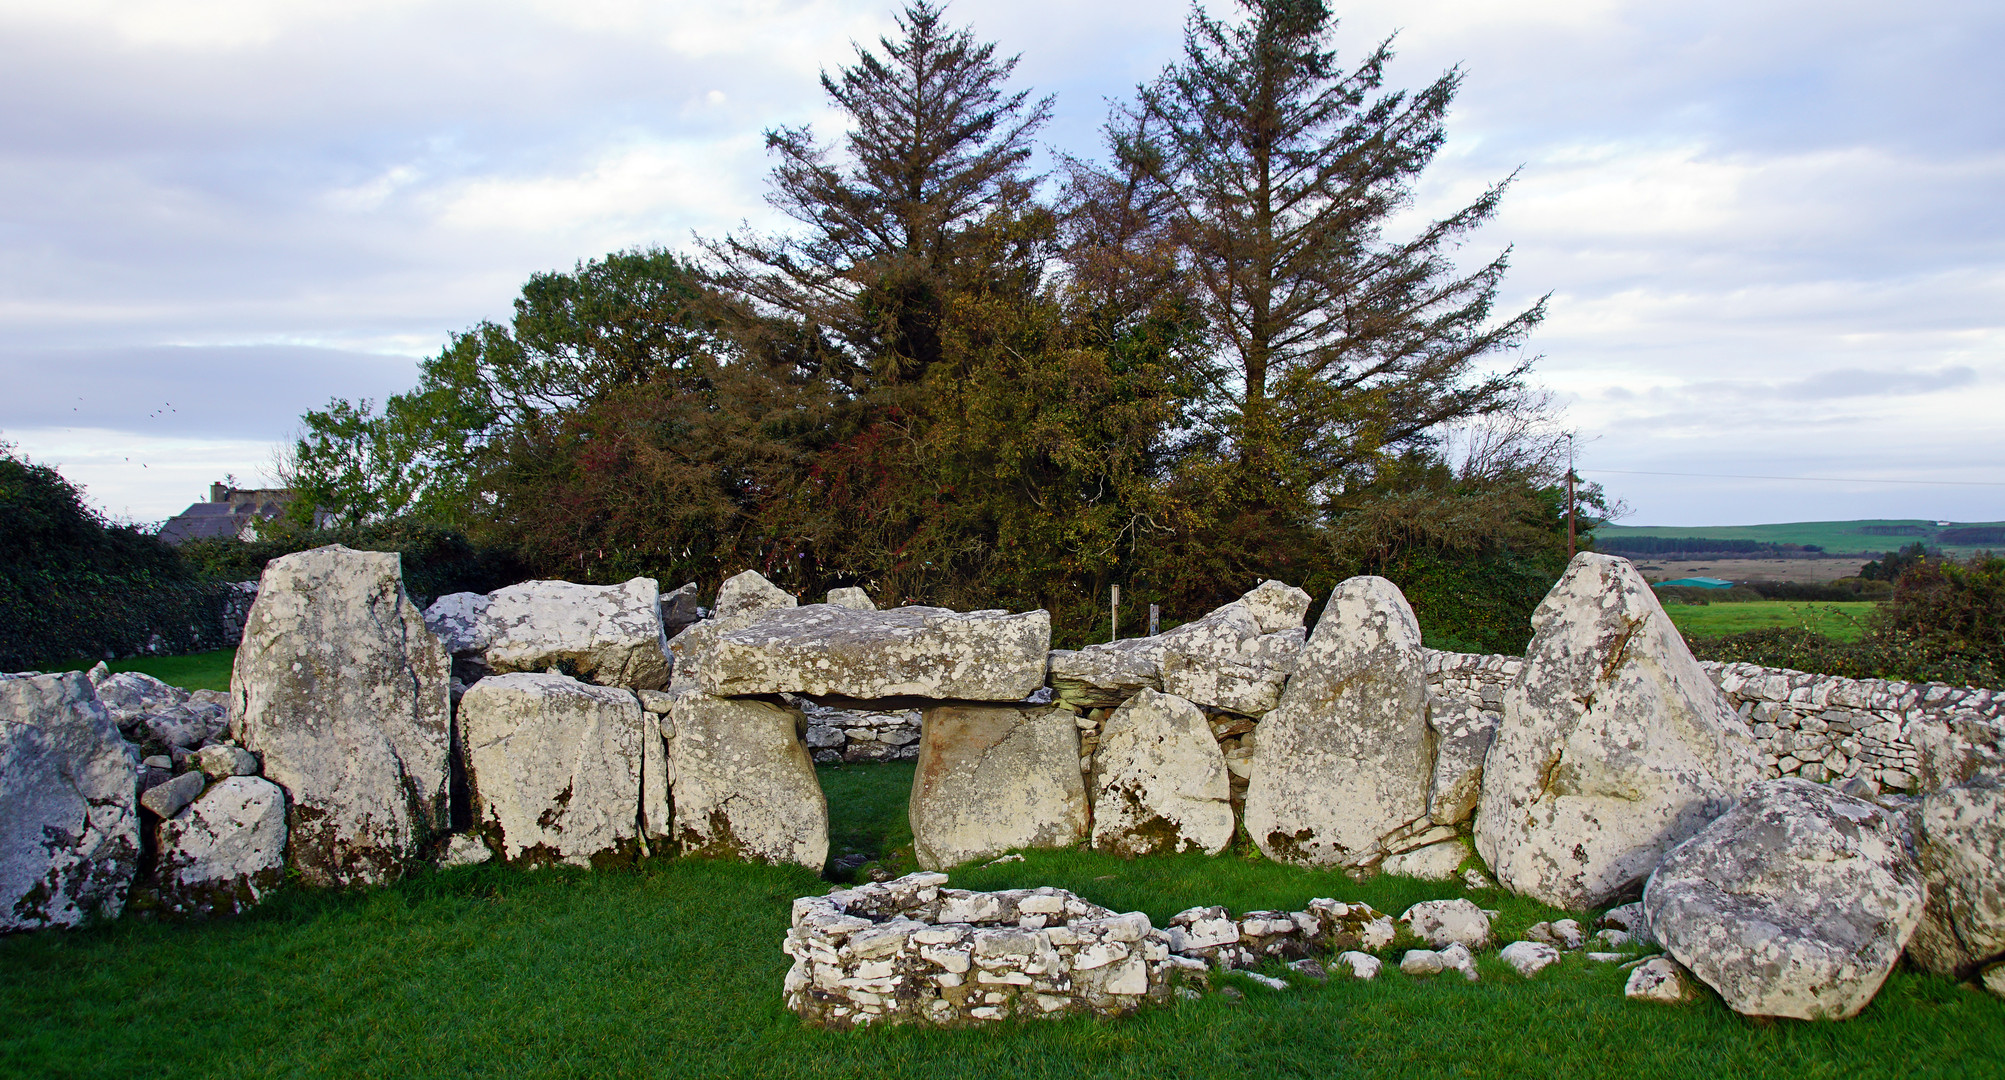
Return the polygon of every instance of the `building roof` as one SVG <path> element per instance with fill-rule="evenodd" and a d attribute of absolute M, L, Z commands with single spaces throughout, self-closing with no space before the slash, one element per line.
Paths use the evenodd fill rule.
<path fill-rule="evenodd" d="M 210 501 L 196 503 L 163 524 L 159 535 L 163 541 L 175 545 L 196 539 L 249 539 L 255 522 L 274 519 L 282 515 L 292 500 L 290 489 L 237 489 L 219 485 L 212 486 Z"/>

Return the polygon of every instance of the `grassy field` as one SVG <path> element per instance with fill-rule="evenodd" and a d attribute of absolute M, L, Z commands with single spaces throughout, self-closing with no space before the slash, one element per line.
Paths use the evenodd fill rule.
<path fill-rule="evenodd" d="M 112 672 L 136 671 L 153 676 L 173 685 L 189 690 L 204 689 L 228 691 L 236 649 L 226 649 L 179 656 L 133 658 L 107 662 Z M 85 670 L 95 665 L 95 660 L 80 660 L 50 667 L 48 671 Z"/>
<path fill-rule="evenodd" d="M 1244 1000 L 1216 993 L 1123 1020 L 1028 1021 L 972 1030 L 881 1029 L 840 1035 L 802 1027 L 780 1002 L 789 899 L 828 887 L 808 871 L 662 858 L 623 871 L 519 870 L 493 865 L 425 875 L 385 890 L 343 894 L 289 889 L 251 917 L 203 924 L 118 923 L 81 932 L 27 935 L 0 941 L 0 1075 L 48 1077 L 432 1077 L 436 1076 L 1039 1077 L 1940 1077 L 2005 1074 L 2005 1003 L 1937 978 L 1898 970 L 1862 1017 L 1840 1024 L 1745 1021 L 1711 996 L 1684 1008 L 1627 1002 L 1619 968 L 1572 957 L 1528 983 L 1490 955 L 1481 960 L 1482 982 L 1410 979 L 1392 969 L 1372 983 L 1337 980 L 1274 992 L 1228 976 Z M 1464 894 L 1460 887 L 1383 877 L 1364 883 L 1235 855 L 1132 860 L 1065 850 L 1029 853 L 1025 861 L 955 871 L 954 884 L 971 888 L 1058 885 L 1119 910 L 1143 910 L 1157 921 L 1190 904 L 1296 909 L 1316 895 L 1367 901 L 1394 914 L 1417 900 Z M 823 768 L 836 850 L 899 851 L 908 763 Z M 1527 900 L 1481 891 L 1507 936 L 1555 913 Z"/>
<path fill-rule="evenodd" d="M 1688 637 L 1714 637 L 1776 627 L 1802 627 L 1841 641 L 1856 641 L 1864 635 L 1868 618 L 1878 605 L 1872 602 L 1845 602 L 1819 603 L 1784 601 L 1739 602 L 1702 605 L 1667 604 L 1665 610 L 1679 630 Z"/>
<path fill-rule="evenodd" d="M 2005 522 L 1958 522 L 1951 526 L 1938 526 L 1934 520 L 1912 519 L 1864 519 L 1849 521 L 1800 522 L 1741 526 L 1633 526 L 1605 525 L 1595 529 L 1596 536 L 1677 537 L 1704 537 L 1718 539 L 1744 539 L 1770 543 L 1817 545 L 1832 553 L 1868 552 L 1875 553 L 1892 550 L 1919 541 L 1938 546 L 1937 536 L 1946 528 L 1977 526 L 2005 527 Z M 1950 545 L 1940 545 L 1951 552 L 1964 553 L 1997 545 Z M 1864 528 L 1899 529 L 1903 534 L 1866 533 Z"/>

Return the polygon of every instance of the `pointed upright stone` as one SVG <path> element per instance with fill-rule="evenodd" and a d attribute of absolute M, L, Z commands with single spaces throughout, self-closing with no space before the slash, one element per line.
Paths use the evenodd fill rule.
<path fill-rule="evenodd" d="M 310 884 L 336 886 L 377 884 L 397 876 L 448 823 L 448 766 L 451 723 L 449 656 L 404 592 L 398 554 L 356 551 L 334 545 L 275 558 L 266 567 L 235 661 L 231 684 L 232 714 L 244 747 L 262 755 L 264 775 L 288 791 L 288 858 Z"/>
<path fill-rule="evenodd" d="M 1312 866 L 1362 866 L 1376 863 L 1425 828 L 1434 763 L 1425 705 L 1426 685 L 1420 633 L 1412 611 L 1395 584 L 1381 577 L 1353 577 L 1336 587 L 1277 707 L 1260 722 L 1245 810 L 1246 831 L 1265 854 L 1279 861 Z"/>
<path fill-rule="evenodd" d="M 1188 700 L 1144 688 L 1115 711 L 1102 727 L 1096 762 L 1093 809 L 1093 847 L 1127 856 L 1197 850 L 1216 855 L 1230 843 L 1235 829 L 1225 760 L 1202 712 Z"/>
<path fill-rule="evenodd" d="M 1268 580 L 1236 600 L 1151 640 L 1160 643 L 1160 688 L 1204 706 L 1259 717 L 1274 707 L 1304 645 L 1304 616 L 1310 601 L 1305 591 Z"/>
<path fill-rule="evenodd" d="M 1763 777 L 1763 760 L 1751 734 L 1698 664 L 1648 585 L 1627 559 L 1582 552 L 1533 614 L 1534 636 L 1518 679 L 1506 690 L 1503 718 L 1486 758 L 1475 830 L 1477 848 L 1504 887 L 1560 908 L 1584 911 L 1633 894 L 1665 853 L 1732 807 L 1740 790 Z"/>

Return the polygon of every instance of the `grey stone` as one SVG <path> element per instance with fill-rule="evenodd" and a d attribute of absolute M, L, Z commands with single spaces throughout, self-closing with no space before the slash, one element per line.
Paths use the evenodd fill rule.
<path fill-rule="evenodd" d="M 1985 777 L 1927 793 L 1921 804 L 1918 855 L 1928 894 L 1923 920 L 1908 948 L 1909 954 L 1926 970 L 1961 978 L 1983 975 L 1982 967 L 1996 967 L 1996 958 L 2005 953 L 2005 791 Z"/>
<path fill-rule="evenodd" d="M 1500 952 L 1500 958 L 1512 967 L 1523 977 L 1529 979 L 1543 969 L 1559 962 L 1561 953 L 1549 943 L 1530 941 L 1518 941 L 1505 946 Z"/>
<path fill-rule="evenodd" d="M 1305 634 L 1298 621 L 1294 628 L 1263 633 L 1261 615 L 1274 619 L 1273 604 L 1258 612 L 1244 597 L 1152 639 L 1161 642 L 1160 676 L 1162 689 L 1205 706 L 1258 717 L 1274 708 L 1302 649 Z"/>
<path fill-rule="evenodd" d="M 684 584 L 671 592 L 664 592 L 660 594 L 659 610 L 665 636 L 671 639 L 687 627 L 696 623 L 703 617 L 699 603 L 699 584 L 693 581 Z"/>
<path fill-rule="evenodd" d="M 1445 702 L 1429 701 L 1427 724 L 1434 736 L 1436 751 L 1427 804 L 1430 821 L 1438 825 L 1457 825 L 1472 820 L 1480 798 L 1483 764 L 1501 718 L 1499 713 L 1475 707 L 1451 707 Z"/>
<path fill-rule="evenodd" d="M 1072 846 L 1087 837 L 1088 803 L 1079 765 L 1079 734 L 1070 714 L 1056 708 L 953 705 L 927 709 L 909 809 L 918 864 L 925 869 L 939 869 L 1021 848 Z"/>
<path fill-rule="evenodd" d="M 1459 838 L 1430 845 L 1388 857 L 1378 868 L 1384 873 L 1428 880 L 1448 881 L 1456 879 L 1460 864 L 1469 856 L 1469 849 Z"/>
<path fill-rule="evenodd" d="M 451 836 L 439 856 L 438 865 L 445 870 L 483 864 L 493 860 L 496 854 L 479 836 L 460 832 Z"/>
<path fill-rule="evenodd" d="M 1489 917 L 1485 911 L 1465 898 L 1422 902 L 1408 908 L 1399 921 L 1407 924 L 1413 934 L 1437 950 L 1459 944 L 1471 949 L 1485 949 L 1492 941 Z"/>
<path fill-rule="evenodd" d="M 1347 969 L 1352 978 L 1368 980 L 1376 978 L 1383 964 L 1378 958 L 1366 953 L 1355 951 L 1345 951 L 1338 955 L 1337 962 L 1340 967 Z"/>
<path fill-rule="evenodd" d="M 1399 589 L 1384 578 L 1356 577 L 1337 585 L 1278 705 L 1261 721 L 1244 811 L 1245 829 L 1264 854 L 1279 861 L 1316 866 L 1364 866 L 1403 848 L 1400 842 L 1427 825 L 1427 799 L 1434 763 L 1425 712 L 1425 670 L 1417 624 Z"/>
<path fill-rule="evenodd" d="M 84 672 L 0 678 L 0 932 L 78 925 L 93 917 L 114 918 L 123 910 L 140 851 L 136 798 L 138 753 L 120 734 Z"/>
<path fill-rule="evenodd" d="M 636 697 L 625 689 L 589 685 L 561 675 L 515 673 L 486 677 L 467 691 L 458 715 L 475 827 L 510 861 L 560 861 L 578 865 L 631 854 L 638 846 L 642 791 L 644 719 Z"/>
<path fill-rule="evenodd" d="M 721 696 L 790 693 L 872 699 L 911 696 L 934 699 L 1021 701 L 1043 686 L 1050 633 L 1049 614 L 1041 610 L 1014 615 L 999 611 L 960 613 L 941 608 L 911 606 L 885 611 L 862 611 L 823 604 L 767 612 L 748 625 L 717 635 L 693 676 L 699 690 Z"/>
<path fill-rule="evenodd" d="M 783 591 L 755 571 L 747 570 L 724 581 L 720 587 L 714 607 L 714 618 L 729 621 L 749 615 L 798 606 L 797 598 Z"/>
<path fill-rule="evenodd" d="M 686 690 L 677 692 L 669 715 L 672 731 L 671 769 L 674 834 L 686 854 L 800 865 L 820 870 L 827 858 L 828 840 L 827 805 L 807 750 L 798 733 L 798 715 L 762 700 L 721 698 Z"/>
<path fill-rule="evenodd" d="M 138 672 L 122 672 L 108 675 L 95 683 L 96 693 L 114 724 L 124 731 L 133 732 L 149 714 L 169 712 L 190 699 L 189 693 L 151 676 Z"/>
<path fill-rule="evenodd" d="M 590 682 L 633 689 L 661 689 L 669 684 L 670 672 L 666 638 L 661 618 L 657 583 L 652 578 L 635 578 L 619 585 L 597 586 L 558 581 L 530 581 L 495 591 L 484 619 L 491 637 L 483 657 L 488 668 L 497 673 L 558 670 Z"/>
<path fill-rule="evenodd" d="M 330 546 L 275 558 L 267 565 L 236 656 L 232 679 L 233 715 L 241 745 L 260 756 L 263 774 L 288 792 L 288 859 L 308 883 L 327 886 L 375 884 L 399 875 L 447 824 L 451 718 L 449 656 L 403 591 L 399 555 Z"/>
<path fill-rule="evenodd" d="M 1752 736 L 1695 660 L 1650 588 L 1627 560 L 1582 552 L 1534 613 L 1534 636 L 1524 666 L 1506 694 L 1503 720 L 1486 759 L 1475 836 L 1477 849 L 1504 887 L 1557 907 L 1584 911 L 1635 890 L 1665 852 L 1732 807 L 1737 792 L 1763 775 L 1762 758 Z"/>
<path fill-rule="evenodd" d="M 827 603 L 834 606 L 863 611 L 877 611 L 877 607 L 864 589 L 852 586 L 833 589 L 828 594 Z"/>
<path fill-rule="evenodd" d="M 448 653 L 455 656 L 479 656 L 485 653 L 492 641 L 492 627 L 486 617 L 492 602 L 486 594 L 461 592 L 441 596 L 425 609 L 423 616 L 425 624 L 439 638 Z"/>
<path fill-rule="evenodd" d="M 1059 699 L 1089 708 L 1118 706 L 1142 689 L 1162 690 L 1162 680 L 1160 668 L 1165 640 L 1161 636 L 1123 639 L 1089 646 L 1079 650 L 1053 650 L 1048 661 L 1050 684 Z"/>
<path fill-rule="evenodd" d="M 1096 848 L 1128 856 L 1198 850 L 1217 855 L 1230 843 L 1235 829 L 1225 762 L 1202 711 L 1186 699 L 1143 689 L 1113 713 L 1102 728 L 1094 776 L 1093 843 Z"/>
<path fill-rule="evenodd" d="M 1678 1004 L 1693 1000 L 1698 996 L 1698 990 L 1688 972 L 1674 961 L 1665 957 L 1656 957 L 1642 963 L 1632 971 L 1625 985 L 1624 992 L 1626 998 L 1665 1004 Z"/>
<path fill-rule="evenodd" d="M 169 910 L 185 914 L 220 915 L 237 913 L 252 907 L 282 882 L 286 833 L 286 795 L 277 785 L 253 776 L 230 776 L 218 781 L 183 810 L 160 824 L 158 876 L 162 900 Z"/>
<path fill-rule="evenodd" d="M 195 800 L 204 790 L 206 779 L 201 772 L 185 772 L 164 783 L 150 788 L 140 796 L 140 804 L 163 819 L 171 818 Z"/>
<path fill-rule="evenodd" d="M 1857 1014 L 1875 995 L 1920 921 L 1925 891 L 1919 872 L 1884 809 L 1811 782 L 1788 777 L 1759 784 L 1736 807 L 1667 855 L 1651 877 L 1642 907 L 1652 933 L 1672 956 L 1744 1015 L 1841 1020 Z"/>

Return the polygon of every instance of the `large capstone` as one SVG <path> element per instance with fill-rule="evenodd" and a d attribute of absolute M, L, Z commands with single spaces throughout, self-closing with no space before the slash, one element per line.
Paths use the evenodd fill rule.
<path fill-rule="evenodd" d="M 1485 761 L 1475 833 L 1478 850 L 1505 887 L 1555 906 L 1578 910 L 1607 904 L 1635 891 L 1668 849 L 1696 833 L 1733 805 L 1738 791 L 1763 777 L 1762 756 L 1752 736 L 1695 660 L 1648 585 L 1627 560 L 1582 552 L 1533 614 L 1534 635 L 1523 668 L 1505 693 L 1503 718 Z"/>
<path fill-rule="evenodd" d="M 1359 866 L 1375 863 L 1425 829 L 1433 767 L 1433 739 L 1427 726 L 1425 669 L 1416 619 L 1397 586 L 1382 577 L 1356 577 L 1337 585 L 1277 707 L 1260 722 L 1245 812 L 1247 833 L 1265 854 L 1276 860 L 1311 866 Z"/>
<path fill-rule="evenodd" d="M 675 693 L 669 714 L 672 730 L 671 757 L 674 834 L 686 854 L 823 868 L 828 846 L 827 804 L 799 728 L 802 724 L 799 714 L 762 700 L 722 698 L 683 689 Z"/>
<path fill-rule="evenodd" d="M 1162 649 L 1160 664 L 1161 689 L 1204 706 L 1258 717 L 1275 707 L 1304 644 L 1303 617 L 1310 602 L 1306 592 L 1268 580 L 1238 599 L 1196 620 L 1160 635 Z"/>
<path fill-rule="evenodd" d="M 768 611 L 748 625 L 720 634 L 693 675 L 700 690 L 720 696 L 791 693 L 870 699 L 909 696 L 939 699 L 1018 701 L 1043 687 L 1050 634 L 1049 614 L 1041 610 L 1013 615 L 1000 611 L 959 612 L 917 605 L 877 612 L 820 604 Z"/>
<path fill-rule="evenodd" d="M 213 915 L 234 914 L 251 908 L 283 881 L 286 830 L 286 794 L 275 784 L 254 776 L 231 776 L 212 785 L 190 805 L 160 825 L 158 879 L 162 902 L 169 910 L 184 914 Z"/>
<path fill-rule="evenodd" d="M 660 613 L 658 587 L 654 578 L 636 578 L 619 585 L 593 586 L 560 581 L 529 581 L 494 591 L 484 620 L 490 638 L 484 654 L 487 667 L 498 673 L 556 669 L 593 683 L 635 689 L 659 689 L 668 685 L 670 673 L 667 644 Z"/>
<path fill-rule="evenodd" d="M 516 673 L 487 677 L 468 689 L 459 706 L 458 720 L 464 745 L 474 828 L 510 861 L 561 861 L 579 865 L 631 854 L 638 845 L 647 725 L 636 696 L 628 690 L 586 684 L 562 675 Z"/>
<path fill-rule="evenodd" d="M 673 687 L 679 690 L 700 688 L 697 673 L 707 667 L 712 649 L 724 634 L 747 626 L 769 613 L 799 606 L 797 598 L 781 590 L 755 571 L 747 570 L 726 580 L 719 589 L 713 617 L 696 622 L 672 636 L 668 644 L 673 663 Z"/>
<path fill-rule="evenodd" d="M 336 545 L 280 557 L 268 563 L 235 660 L 232 679 L 233 715 L 243 747 L 262 755 L 263 774 L 289 792 L 289 861 L 311 884 L 341 886 L 379 883 L 398 875 L 449 822 L 448 784 L 451 722 L 448 654 L 404 593 L 398 554 L 355 551 Z"/>
<path fill-rule="evenodd" d="M 908 808 L 920 867 L 938 869 L 1020 848 L 1069 847 L 1087 837 L 1088 805 L 1081 771 L 1078 729 L 1071 714 L 1055 708 L 957 704 L 928 709 L 923 716 L 921 747 Z"/>
<path fill-rule="evenodd" d="M 0 932 L 77 925 L 93 917 L 116 917 L 123 909 L 139 856 L 136 749 L 123 739 L 83 672 L 0 679 Z"/>
<path fill-rule="evenodd" d="M 1920 920 L 1925 894 L 1920 874 L 1887 812 L 1875 805 L 1799 778 L 1787 777 L 1757 785 L 1742 802 L 1665 856 L 1644 890 L 1643 911 L 1652 933 L 1671 955 L 1743 1015 L 1840 1020 L 1858 1014 L 1878 991 Z"/>
<path fill-rule="evenodd" d="M 1144 688 L 1114 712 L 1102 727 L 1094 771 L 1093 846 L 1127 856 L 1197 850 L 1218 854 L 1230 843 L 1235 829 L 1226 763 L 1203 713 L 1188 700 Z"/>

